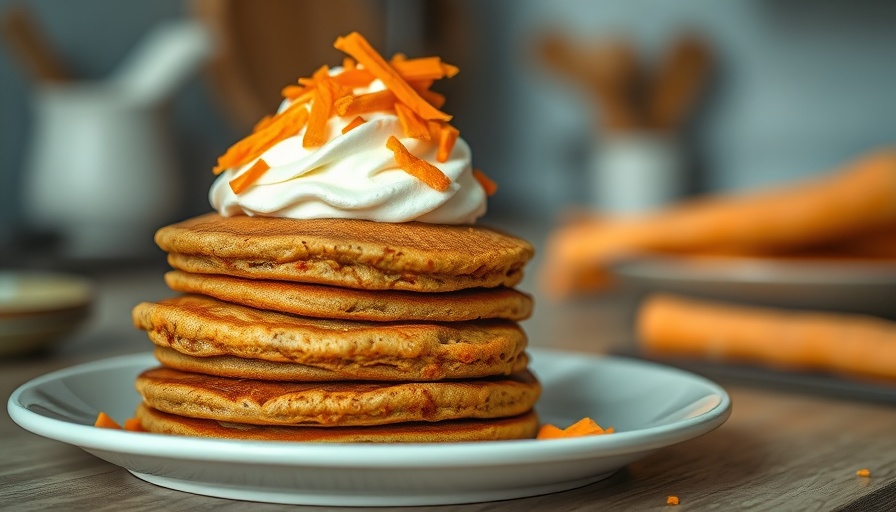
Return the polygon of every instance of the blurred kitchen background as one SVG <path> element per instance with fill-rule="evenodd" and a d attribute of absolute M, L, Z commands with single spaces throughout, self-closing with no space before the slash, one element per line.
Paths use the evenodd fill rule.
<path fill-rule="evenodd" d="M 168 265 L 151 238 L 158 226 L 210 211 L 207 195 L 216 158 L 280 103 L 280 88 L 326 64 L 339 65 L 343 55 L 331 47 L 336 36 L 358 29 L 385 55 L 439 56 L 462 71 L 433 87 L 448 96 L 445 108 L 473 150 L 473 163 L 499 183 L 485 220 L 534 241 L 538 252 L 521 287 L 538 298 L 535 316 L 524 325 L 534 345 L 603 351 L 630 350 L 640 290 L 611 289 L 562 303 L 546 299 L 536 281 L 551 231 L 582 219 L 583 211 L 628 215 L 708 193 L 737 193 L 818 176 L 896 140 L 896 2 L 840 2 L 832 0 L 552 0 L 367 0 L 293 1 L 203 0 L 0 0 L 0 321 L 0 355 L 25 352 L 50 341 L 61 341 L 61 355 L 147 350 L 146 338 L 131 326 L 130 309 L 137 303 L 171 296 L 161 277 Z M 670 290 L 669 283 L 711 285 L 704 297 L 742 298 L 755 304 L 871 313 L 895 319 L 896 270 L 890 266 L 855 265 L 794 278 L 793 267 L 771 265 L 772 273 L 730 273 L 727 266 L 716 277 L 698 265 L 691 279 L 677 267 L 657 267 L 665 274 L 639 276 L 649 290 Z M 16 269 L 69 271 L 87 280 L 29 284 Z M 46 319 L 19 308 L 28 289 L 49 300 Z M 71 285 L 70 301 L 59 289 Z"/>
<path fill-rule="evenodd" d="M 664 201 L 664 195 L 749 188 L 824 172 L 864 151 L 892 142 L 896 134 L 896 71 L 892 56 L 896 43 L 896 5 L 891 2 L 782 1 L 639 0 L 487 1 L 399 0 L 316 2 L 215 2 L 112 0 L 0 0 L 0 14 L 6 19 L 0 62 L 0 240 L 5 256 L 26 244 L 58 243 L 51 225 L 32 223 L 46 204 L 28 205 L 29 201 L 91 203 L 99 210 L 120 194 L 129 210 L 146 203 L 146 221 L 154 225 L 210 210 L 206 197 L 215 158 L 245 133 L 252 119 L 278 104 L 279 86 L 311 73 L 320 62 L 338 64 L 339 54 L 329 46 L 335 35 L 358 27 L 387 54 L 439 55 L 461 67 L 460 75 L 436 87 L 448 94 L 447 108 L 474 151 L 474 165 L 486 171 L 501 187 L 490 203 L 489 219 L 507 217 L 550 223 L 574 204 L 628 209 L 628 205 L 608 205 L 595 190 L 593 176 L 620 134 L 672 134 L 672 154 L 654 155 L 654 165 L 672 167 L 665 175 L 667 191 L 630 201 Z M 78 122 L 66 113 L 37 117 L 51 100 L 43 90 L 87 81 L 107 83 L 126 73 L 155 29 L 178 20 L 199 20 L 225 32 L 205 60 L 196 42 L 182 42 L 184 52 L 197 52 L 167 85 L 158 75 L 147 87 L 162 89 L 140 109 L 151 111 L 158 152 L 170 151 L 173 158 L 156 160 L 172 169 L 159 169 L 154 177 L 118 148 L 106 146 L 118 161 L 113 165 L 84 149 Z M 683 85 L 681 113 L 665 133 L 650 122 L 650 96 L 684 36 L 698 46 L 695 83 Z M 23 12 L 61 68 L 59 77 L 28 70 L 20 43 Z M 613 121 L 613 87 L 629 88 L 644 97 L 629 101 L 631 109 L 646 112 L 642 121 Z M 133 235 L 107 246 L 127 255 L 150 228 L 133 215 Z M 35 199 L 32 171 L 59 175 L 40 182 L 43 187 L 59 186 L 47 199 Z M 33 152 L 61 152 L 53 171 L 34 169 Z M 109 169 L 80 169 L 78 160 L 103 162 Z M 140 188 L 144 203 L 128 198 L 128 182 Z M 593 62 L 604 62 L 604 76 L 591 76 Z"/>

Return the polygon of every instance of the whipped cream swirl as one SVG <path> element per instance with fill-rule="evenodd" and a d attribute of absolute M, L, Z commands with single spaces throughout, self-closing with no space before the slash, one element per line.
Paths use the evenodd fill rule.
<path fill-rule="evenodd" d="M 462 138 L 458 138 L 447 162 L 436 162 L 437 142 L 405 137 L 397 115 L 389 110 L 362 115 L 366 122 L 344 134 L 341 130 L 354 118 L 334 116 L 328 122 L 328 142 L 319 147 L 303 148 L 302 143 L 305 130 L 274 145 L 260 157 L 270 166 L 269 170 L 249 188 L 239 194 L 234 193 L 228 183 L 247 170 L 255 161 L 222 172 L 210 188 L 209 198 L 212 206 L 223 216 L 244 214 L 252 216 L 271 216 L 301 219 L 324 218 L 348 218 L 397 223 L 411 221 L 444 224 L 470 224 L 486 212 L 486 194 L 472 173 L 470 148 Z M 446 191 L 440 192 L 399 168 L 386 142 L 391 135 L 397 137 L 412 154 L 439 168 L 452 182 Z M 375 80 L 369 87 L 355 89 L 355 95 L 384 89 L 382 82 Z M 280 107 L 281 112 L 289 105 L 286 100 Z"/>

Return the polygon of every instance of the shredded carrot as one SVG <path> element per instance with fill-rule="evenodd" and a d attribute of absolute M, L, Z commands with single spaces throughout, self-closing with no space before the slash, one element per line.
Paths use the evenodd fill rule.
<path fill-rule="evenodd" d="M 342 66 L 344 71 L 357 69 L 356 68 L 356 61 L 353 59 L 349 57 L 345 57 L 344 59 L 343 57 L 343 66 Z"/>
<path fill-rule="evenodd" d="M 269 115 L 266 115 L 254 125 L 252 133 L 255 133 L 269 126 L 273 120 L 273 116 Z"/>
<path fill-rule="evenodd" d="M 258 157 L 281 140 L 297 134 L 308 120 L 308 110 L 302 106 L 294 103 L 283 112 L 275 116 L 265 127 L 234 144 L 218 159 L 218 163 L 213 170 L 216 175 L 226 169 L 241 166 Z"/>
<path fill-rule="evenodd" d="M 456 67 L 443 62 L 439 57 L 425 57 L 427 58 L 405 59 L 396 60 L 394 57 L 390 64 L 406 81 L 423 80 L 436 80 L 448 77 L 449 79 L 458 73 L 459 69 Z"/>
<path fill-rule="evenodd" d="M 565 429 L 561 429 L 551 424 L 546 424 L 542 426 L 536 438 L 540 440 L 547 439 L 554 439 L 576 437 L 595 435 L 609 434 L 614 432 L 614 428 L 603 429 L 588 416 L 571 425 Z"/>
<path fill-rule="evenodd" d="M 440 130 L 438 142 L 438 148 L 436 160 L 443 163 L 448 160 L 459 135 L 459 130 L 444 122 Z"/>
<path fill-rule="evenodd" d="M 680 501 L 678 497 L 673 495 L 672 496 L 668 496 L 666 503 L 668 505 L 679 505 Z"/>
<path fill-rule="evenodd" d="M 298 97 L 307 92 L 307 88 L 303 86 L 299 85 L 287 85 L 281 89 L 281 95 L 285 98 L 292 100 Z"/>
<path fill-rule="evenodd" d="M 94 424 L 95 427 L 117 429 L 121 429 L 122 427 L 104 412 L 100 411 Z"/>
<path fill-rule="evenodd" d="M 358 115 L 378 111 L 388 111 L 393 109 L 396 102 L 395 96 L 390 90 L 381 91 L 354 96 L 349 97 L 348 101 L 343 100 L 335 103 L 336 112 L 341 116 L 347 116 Z"/>
<path fill-rule="evenodd" d="M 485 173 L 478 169 L 473 169 L 473 177 L 477 180 L 484 190 L 487 196 L 491 196 L 495 194 L 498 188 L 496 183 L 485 174 Z"/>
<path fill-rule="evenodd" d="M 327 126 L 331 108 L 334 100 L 331 89 L 324 87 L 318 87 L 314 99 L 312 103 L 307 125 L 303 140 L 303 147 L 315 147 L 323 145 L 326 141 L 327 137 Z"/>
<path fill-rule="evenodd" d="M 124 426 L 124 430 L 128 431 L 141 432 L 146 432 L 138 418 L 130 418 L 125 421 Z"/>
<path fill-rule="evenodd" d="M 862 468 L 864 469 L 859 469 L 856 473 L 857 476 L 864 477 L 870 477 L 870 470 L 866 468 Z"/>
<path fill-rule="evenodd" d="M 333 77 L 332 77 L 335 82 L 346 87 L 363 87 L 367 86 L 375 79 L 374 75 L 365 69 L 351 69 L 343 72 Z"/>
<path fill-rule="evenodd" d="M 235 194 L 240 194 L 248 188 L 260 178 L 270 167 L 264 160 L 259 158 L 250 168 L 229 182 L 231 188 Z"/>
<path fill-rule="evenodd" d="M 418 158 L 410 153 L 404 145 L 394 136 L 390 136 L 387 142 L 386 147 L 392 151 L 399 167 L 406 172 L 419 179 L 432 188 L 439 191 L 444 191 L 448 189 L 451 183 L 447 176 L 434 166 L 425 161 Z"/>
<path fill-rule="evenodd" d="M 366 122 L 366 120 L 360 116 L 356 116 L 353 120 L 346 125 L 342 130 L 342 133 L 345 134 L 357 127 Z"/>
<path fill-rule="evenodd" d="M 430 140 L 438 141 L 440 132 L 441 131 L 442 123 L 438 121 L 427 121 L 427 125 L 430 135 Z"/>
<path fill-rule="evenodd" d="M 334 46 L 354 58 L 362 65 L 383 82 L 387 89 L 391 90 L 399 100 L 424 119 L 429 120 L 435 119 L 447 121 L 451 119 L 450 115 L 440 111 L 421 97 L 382 56 L 373 49 L 367 40 L 357 32 L 352 32 L 346 36 L 337 38 Z"/>
<path fill-rule="evenodd" d="M 431 140 L 430 132 L 426 122 L 406 106 L 400 103 L 395 103 L 394 107 L 405 136 L 410 138 L 414 138 L 422 140 Z"/>

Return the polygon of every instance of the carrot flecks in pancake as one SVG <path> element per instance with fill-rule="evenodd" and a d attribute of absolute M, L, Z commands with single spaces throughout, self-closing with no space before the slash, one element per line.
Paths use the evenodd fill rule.
<path fill-rule="evenodd" d="M 448 189 L 451 183 L 447 176 L 439 169 L 424 160 L 418 158 L 410 153 L 404 145 L 394 136 L 390 136 L 387 142 L 386 146 L 394 153 L 396 162 L 401 169 L 422 181 L 432 188 L 439 191 L 444 191 Z"/>

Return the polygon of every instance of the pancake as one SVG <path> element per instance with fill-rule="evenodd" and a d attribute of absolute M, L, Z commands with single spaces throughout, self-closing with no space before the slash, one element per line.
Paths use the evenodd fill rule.
<path fill-rule="evenodd" d="M 170 368 L 158 367 L 143 372 L 136 380 L 136 387 L 146 404 L 157 410 L 182 416 L 260 425 L 335 426 L 363 426 L 422 421 L 431 422 L 469 418 L 495 418 L 519 415 L 530 410 L 539 396 L 540 387 L 534 376 L 527 371 L 505 377 L 456 381 L 383 383 L 348 381 L 324 383 L 298 383 L 226 378 L 179 371 Z"/>
<path fill-rule="evenodd" d="M 183 371 L 235 378 L 250 378 L 255 379 L 294 382 L 326 382 L 350 380 L 391 381 L 409 381 L 408 376 L 403 372 L 382 367 L 367 368 L 357 367 L 347 374 L 322 368 L 293 363 L 283 363 L 229 356 L 196 357 L 187 355 L 170 348 L 156 346 L 154 353 L 157 360 L 165 366 Z M 508 367 L 506 372 L 498 375 L 507 375 L 525 370 L 528 364 L 528 356 L 524 352 L 519 354 L 513 365 Z M 438 380 L 451 377 L 440 376 L 436 379 L 418 379 L 421 380 Z"/>
<path fill-rule="evenodd" d="M 483 441 L 521 439 L 529 439 L 535 436 L 538 426 L 537 414 L 530 412 L 509 418 L 456 420 L 433 423 L 408 423 L 363 427 L 336 427 L 330 428 L 274 426 L 259 426 L 219 422 L 214 420 L 190 418 L 157 411 L 141 403 L 135 414 L 146 431 L 157 433 L 240 440 L 303 442 L 368 443 L 417 443 Z"/>
<path fill-rule="evenodd" d="M 175 291 L 208 295 L 222 300 L 256 308 L 314 317 L 374 321 L 461 321 L 485 318 L 526 319 L 532 312 L 532 299 L 528 295 L 510 288 L 502 287 L 488 289 L 480 288 L 441 293 L 421 293 L 401 291 L 368 291 L 305 283 L 263 280 L 251 280 L 221 275 L 188 273 L 180 271 L 170 271 L 165 276 L 166 284 Z"/>
<path fill-rule="evenodd" d="M 359 289 L 440 292 L 479 287 L 514 286 L 522 277 L 522 268 L 535 252 L 532 245 L 524 240 L 479 226 L 439 225 L 415 222 L 396 224 L 350 219 L 320 219 L 300 220 L 281 218 L 240 216 L 224 217 L 213 212 L 162 228 L 155 235 L 155 242 L 169 254 L 169 263 L 175 268 L 189 272 L 220 274 L 258 279 L 267 279 L 326 284 Z"/>
<path fill-rule="evenodd" d="M 187 295 L 152 303 L 140 303 L 132 312 L 135 326 L 146 331 L 152 343 L 193 356 L 231 356 L 283 363 L 295 363 L 339 373 L 348 377 L 366 379 L 379 373 L 386 379 L 399 373 L 402 380 L 435 380 L 449 378 L 470 378 L 510 373 L 515 368 L 527 342 L 525 334 L 515 322 L 504 320 L 485 320 L 445 323 L 399 322 L 369 322 L 310 318 L 250 308 L 199 295 Z"/>

